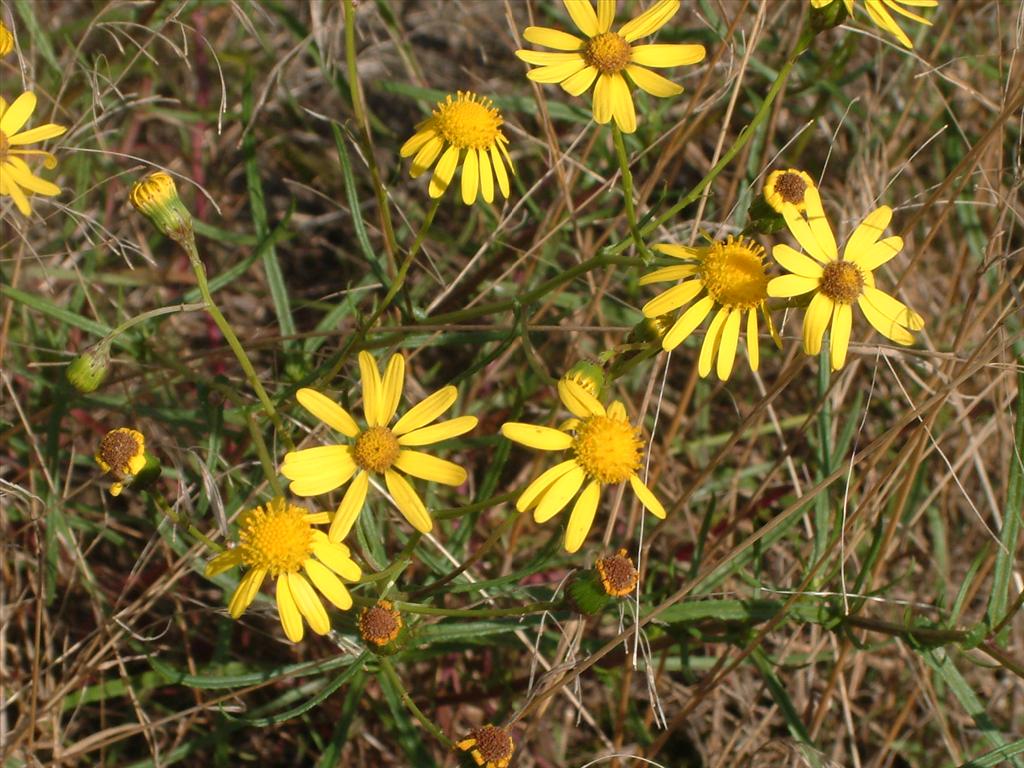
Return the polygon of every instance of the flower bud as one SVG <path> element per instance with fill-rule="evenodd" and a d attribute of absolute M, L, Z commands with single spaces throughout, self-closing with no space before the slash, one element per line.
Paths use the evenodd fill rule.
<path fill-rule="evenodd" d="M 110 341 L 102 340 L 88 349 L 73 360 L 66 369 L 66 378 L 76 390 L 82 393 L 91 393 L 100 387 L 109 373 L 110 359 Z"/>
<path fill-rule="evenodd" d="M 13 35 L 7 27 L 0 20 L 0 58 L 4 57 L 14 49 L 14 39 Z"/>
<path fill-rule="evenodd" d="M 133 184 L 129 196 L 130 203 L 139 211 L 149 218 L 162 233 L 176 242 L 183 245 L 194 239 L 192 216 L 179 198 L 173 178 L 165 172 L 159 171 L 147 175 Z"/>
<path fill-rule="evenodd" d="M 601 366 L 593 362 L 584 360 L 577 363 L 561 378 L 566 381 L 573 381 L 595 397 L 600 397 L 600 391 L 604 384 L 604 375 Z"/>
<path fill-rule="evenodd" d="M 852 0 L 811 0 L 810 20 L 811 28 L 817 33 L 838 26 L 848 17 L 848 7 L 852 7 Z"/>

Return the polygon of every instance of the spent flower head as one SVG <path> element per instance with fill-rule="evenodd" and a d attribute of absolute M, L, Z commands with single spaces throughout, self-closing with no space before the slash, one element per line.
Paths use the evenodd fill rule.
<path fill-rule="evenodd" d="M 716 308 L 702 344 L 698 364 L 698 373 L 707 377 L 717 357 L 717 375 L 722 381 L 727 380 L 733 368 L 744 313 L 748 362 L 755 372 L 759 365 L 758 328 L 757 313 L 761 311 L 771 326 L 766 310 L 768 277 L 764 265 L 764 249 L 752 240 L 730 236 L 725 240 L 714 241 L 709 246 L 693 247 L 671 244 L 657 244 L 653 249 L 684 263 L 661 268 L 639 279 L 642 285 L 670 281 L 682 281 L 645 304 L 642 310 L 645 317 L 656 318 L 688 305 L 661 340 L 663 349 L 672 350 L 690 335 Z"/>
<path fill-rule="evenodd" d="M 819 354 L 825 331 L 830 328 L 830 365 L 833 370 L 841 369 L 845 362 L 852 325 L 852 305 L 857 304 L 873 328 L 899 344 L 910 345 L 914 340 L 910 332 L 924 328 L 923 318 L 896 299 L 876 287 L 873 272 L 902 251 L 903 241 L 898 235 L 880 239 L 892 218 L 892 208 L 882 206 L 871 212 L 850 236 L 840 257 L 833 232 L 828 222 L 817 189 L 808 190 L 806 217 L 793 206 L 785 206 L 783 213 L 789 230 L 806 253 L 802 254 L 786 244 L 777 244 L 773 250 L 773 257 L 789 274 L 772 279 L 768 285 L 768 294 L 773 297 L 790 297 L 814 293 L 803 317 L 803 346 L 807 355 Z"/>
<path fill-rule="evenodd" d="M 594 84 L 593 115 L 596 122 L 606 124 L 613 119 L 623 133 L 635 133 L 637 124 L 631 85 L 657 97 L 671 97 L 683 92 L 683 88 L 647 67 L 664 68 L 695 64 L 703 60 L 707 52 L 701 44 L 663 44 L 633 45 L 636 40 L 653 34 L 663 27 L 679 10 L 679 0 L 658 0 L 648 9 L 613 32 L 616 0 L 598 0 L 596 12 L 589 0 L 562 0 L 566 10 L 583 37 L 544 27 L 527 27 L 522 35 L 528 42 L 556 50 L 549 52 L 521 49 L 515 52 L 520 59 L 538 67 L 528 72 L 527 78 L 540 83 L 559 83 L 564 90 L 574 96 L 580 96 Z"/>
<path fill-rule="evenodd" d="M 49 169 L 55 168 L 57 163 L 55 156 L 48 151 L 22 148 L 26 145 L 57 137 L 66 132 L 66 127 L 50 123 L 26 130 L 22 129 L 34 111 L 37 101 L 33 92 L 24 92 L 10 105 L 0 96 L 0 196 L 10 196 L 21 213 L 27 217 L 33 212 L 26 192 L 47 196 L 57 196 L 61 191 L 58 186 L 35 175 L 22 158 L 32 156 L 42 157 L 44 166 Z"/>
<path fill-rule="evenodd" d="M 805 172 L 797 169 L 773 170 L 767 177 L 763 191 L 764 199 L 777 213 L 781 213 L 785 204 L 793 205 L 801 212 L 806 209 L 805 196 L 807 190 L 816 186 L 812 178 Z"/>
<path fill-rule="evenodd" d="M 644 445 L 637 427 L 632 425 L 621 402 L 615 401 L 606 409 L 597 398 L 572 379 L 561 379 L 558 384 L 559 397 L 574 417 L 558 428 L 507 421 L 501 428 L 501 433 L 507 438 L 527 447 L 548 451 L 572 451 L 572 457 L 545 471 L 524 490 L 515 504 L 520 513 L 532 509 L 535 521 L 542 524 L 562 511 L 578 493 L 568 524 L 565 541 L 565 551 L 574 552 L 580 548 L 593 523 L 603 487 L 628 481 L 641 504 L 659 518 L 667 516 L 664 507 L 637 474 L 641 464 Z"/>
<path fill-rule="evenodd" d="M 112 496 L 119 496 L 126 485 L 131 484 L 146 467 L 150 460 L 146 452 L 145 438 L 142 433 L 134 429 L 121 427 L 107 432 L 101 440 L 94 457 L 101 470 L 112 475 L 115 479 L 109 490 Z"/>
<path fill-rule="evenodd" d="M 514 753 L 514 741 L 506 729 L 489 724 L 473 730 L 464 738 L 456 742 L 456 748 L 469 753 L 476 765 L 482 768 L 507 768 Z"/>
<path fill-rule="evenodd" d="M 315 528 L 314 524 L 328 522 L 328 513 L 310 513 L 304 508 L 277 497 L 266 504 L 246 511 L 241 517 L 237 545 L 213 558 L 207 565 L 206 576 L 212 577 L 240 565 L 248 569 L 231 597 L 228 610 L 232 618 L 238 619 L 255 598 L 266 576 L 276 579 L 276 600 L 281 623 L 288 640 L 298 643 L 304 636 L 303 618 L 316 634 L 325 635 L 330 629 L 330 620 L 318 593 L 342 611 L 352 607 L 352 599 L 342 580 L 356 582 L 362 577 L 361 569 L 352 559 L 348 546 L 330 542 L 323 532 Z"/>
<path fill-rule="evenodd" d="M 410 174 L 415 179 L 437 162 L 428 190 L 430 197 L 438 198 L 445 192 L 458 166 L 462 165 L 461 194 L 464 204 L 473 205 L 479 193 L 488 204 L 494 201 L 495 178 L 501 195 L 507 199 L 510 190 L 508 172 L 515 173 L 507 148 L 508 140 L 500 129 L 504 122 L 500 112 L 487 97 L 478 97 L 475 93 L 459 91 L 454 100 L 449 93 L 444 101 L 438 102 L 431 116 L 417 126 L 414 135 L 405 142 L 399 151 L 402 158 L 413 156 Z"/>
<path fill-rule="evenodd" d="M 446 386 L 411 408 L 392 426 L 388 426 L 396 414 L 403 392 L 405 369 L 405 358 L 398 353 L 392 356 L 382 377 L 372 356 L 364 351 L 359 354 L 366 428 L 362 429 L 345 409 L 323 394 L 308 388 L 301 389 L 295 394 L 300 404 L 315 417 L 352 441 L 347 444 L 321 446 L 288 452 L 284 457 L 280 472 L 291 481 L 290 491 L 299 496 L 314 496 L 329 492 L 352 480 L 333 518 L 329 533 L 332 542 L 344 539 L 363 507 L 368 490 L 370 474 L 383 475 L 386 486 L 400 512 L 416 530 L 426 533 L 432 530 L 433 523 L 421 498 L 402 474 L 454 486 L 462 485 L 467 480 L 467 472 L 456 464 L 413 449 L 456 437 L 473 429 L 478 421 L 476 416 L 465 416 L 431 424 L 454 404 L 458 393 L 454 386 Z"/>
<path fill-rule="evenodd" d="M 400 637 L 405 627 L 401 614 L 389 600 L 380 600 L 373 605 L 363 608 L 360 613 L 357 624 L 360 636 L 367 645 L 373 650 L 380 653 L 394 652 L 397 648 Z"/>

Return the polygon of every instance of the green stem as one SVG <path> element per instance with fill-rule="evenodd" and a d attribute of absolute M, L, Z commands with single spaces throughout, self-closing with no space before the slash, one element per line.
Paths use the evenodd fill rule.
<path fill-rule="evenodd" d="M 622 133 L 617 125 L 611 125 L 616 153 L 623 181 L 623 190 L 626 213 L 632 239 L 639 253 L 646 257 L 647 251 L 638 226 L 633 195 L 633 182 L 626 150 Z"/>
<path fill-rule="evenodd" d="M 404 703 L 409 710 L 432 735 L 449 749 L 453 748 L 453 743 L 419 708 L 413 701 L 388 658 L 382 656 L 378 657 L 381 668 L 392 684 L 398 691 Z"/>
<path fill-rule="evenodd" d="M 183 303 L 179 305 L 163 307 L 147 311 L 126 320 L 115 328 L 101 340 L 101 343 L 108 343 L 126 330 L 151 318 L 174 313 L 196 311 L 204 309 L 206 305 L 202 303 L 197 303 L 187 304 Z"/>
<path fill-rule="evenodd" d="M 559 602 L 543 601 L 531 603 L 515 607 L 487 609 L 453 609 L 436 607 L 401 601 L 393 601 L 394 608 L 410 613 L 438 616 L 472 618 L 495 618 L 509 616 L 524 616 L 528 614 L 557 610 L 564 606 Z"/>
<path fill-rule="evenodd" d="M 156 505 L 165 516 L 176 526 L 182 527 L 183 521 L 181 517 L 175 513 L 172 507 L 160 492 L 150 492 L 151 497 L 153 498 Z M 188 534 L 192 536 L 203 544 L 213 552 L 218 553 L 222 552 L 224 548 L 210 539 L 190 522 L 184 525 L 184 527 Z"/>

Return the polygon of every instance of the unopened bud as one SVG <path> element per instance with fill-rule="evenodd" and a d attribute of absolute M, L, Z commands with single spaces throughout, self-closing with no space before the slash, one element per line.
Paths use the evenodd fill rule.
<path fill-rule="evenodd" d="M 812 30 L 819 32 L 838 26 L 847 18 L 848 13 L 846 0 L 811 0 L 810 22 Z"/>
<path fill-rule="evenodd" d="M 110 341 L 103 340 L 88 349 L 73 360 L 66 369 L 66 378 L 76 390 L 82 393 L 91 393 L 100 387 L 109 373 L 110 361 Z"/>
<path fill-rule="evenodd" d="M 604 374 L 600 365 L 586 360 L 577 363 L 564 374 L 563 380 L 574 382 L 595 397 L 600 397 L 600 391 L 604 384 Z"/>
<path fill-rule="evenodd" d="M 165 172 L 159 171 L 150 174 L 135 182 L 130 191 L 129 198 L 132 205 L 151 220 L 164 235 L 183 245 L 194 238 L 192 216 L 179 198 L 173 178 Z"/>

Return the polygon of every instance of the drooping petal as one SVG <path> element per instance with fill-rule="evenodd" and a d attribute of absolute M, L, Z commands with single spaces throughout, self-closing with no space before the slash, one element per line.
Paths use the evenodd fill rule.
<path fill-rule="evenodd" d="M 568 522 L 564 545 L 567 552 L 572 553 L 576 552 L 585 540 L 592 526 L 600 498 L 601 484 L 593 479 L 584 489 L 575 503 Z"/>
<path fill-rule="evenodd" d="M 587 64 L 581 57 L 563 62 L 540 67 L 530 70 L 527 74 L 527 78 L 535 82 L 550 84 L 560 83 L 586 68 Z"/>
<path fill-rule="evenodd" d="M 703 280 L 695 279 L 683 282 L 665 291 L 645 304 L 642 310 L 644 316 L 650 318 L 657 317 L 672 311 L 686 304 L 699 295 L 704 288 Z M 688 267 L 669 267 L 668 269 L 680 270 Z"/>
<path fill-rule="evenodd" d="M 478 420 L 477 416 L 463 416 L 408 432 L 398 438 L 399 445 L 405 447 L 415 447 L 428 445 L 462 435 L 477 427 Z"/>
<path fill-rule="evenodd" d="M 382 384 L 380 374 L 374 359 L 366 350 L 359 352 L 358 359 L 362 386 L 364 418 L 370 427 L 381 426 L 382 398 Z"/>
<path fill-rule="evenodd" d="M 422 452 L 402 449 L 394 464 L 394 467 L 414 477 L 453 486 L 459 486 L 466 482 L 467 474 L 465 469 L 454 463 Z"/>
<path fill-rule="evenodd" d="M 725 322 L 722 330 L 717 359 L 717 377 L 722 381 L 728 380 L 732 370 L 738 345 L 742 311 L 735 308 L 729 315 Z"/>
<path fill-rule="evenodd" d="M 772 278 L 767 285 L 767 296 L 774 298 L 784 298 L 801 295 L 819 288 L 819 279 L 792 274 Z"/>
<path fill-rule="evenodd" d="M 431 167 L 444 148 L 444 140 L 439 135 L 428 141 L 416 154 L 410 166 L 410 177 L 417 178 L 423 173 Z"/>
<path fill-rule="evenodd" d="M 714 300 L 709 296 L 704 296 L 688 308 L 676 321 L 662 340 L 662 348 L 667 351 L 673 350 L 695 330 L 704 320 L 714 306 Z"/>
<path fill-rule="evenodd" d="M 698 44 L 650 44 L 632 47 L 631 63 L 647 66 L 664 68 L 695 64 L 701 62 L 706 56 L 705 46 Z"/>
<path fill-rule="evenodd" d="M 27 217 L 31 215 L 32 211 L 30 202 L 24 193 L 16 183 L 11 179 L 2 177 L 10 166 L 7 162 L 0 164 L 0 194 L 7 194 L 12 198 L 21 214 Z M 110 489 L 111 494 L 115 496 L 119 495 L 122 484 L 115 482 Z"/>
<path fill-rule="evenodd" d="M 508 198 L 510 190 L 509 180 L 504 166 L 504 162 L 496 145 L 492 145 L 489 151 L 494 169 L 498 182 L 498 187 L 501 192 L 503 197 Z"/>
<path fill-rule="evenodd" d="M 359 433 L 359 428 L 352 416 L 343 408 L 331 399 L 315 390 L 303 387 L 296 392 L 296 398 L 300 405 L 315 417 L 337 431 L 349 437 L 356 437 Z"/>
<path fill-rule="evenodd" d="M 493 203 L 494 199 L 494 182 L 491 167 L 491 162 L 487 149 L 479 149 L 475 150 L 478 158 L 478 164 L 480 179 L 480 193 L 485 202 L 489 203 Z"/>
<path fill-rule="evenodd" d="M 776 244 L 771 252 L 775 261 L 791 273 L 804 277 L 817 279 L 821 277 L 823 269 L 819 263 L 808 257 L 798 252 L 790 246 L 785 244 Z"/>
<path fill-rule="evenodd" d="M 461 181 L 461 190 L 463 202 L 467 205 L 471 205 L 475 203 L 479 186 L 479 176 L 478 157 L 477 152 L 471 149 L 467 151 L 462 168 Z"/>
<path fill-rule="evenodd" d="M 852 309 L 849 304 L 837 302 L 834 307 L 829 340 L 830 350 L 830 363 L 832 370 L 838 370 L 842 368 L 845 362 L 850 337 L 852 322 Z"/>
<path fill-rule="evenodd" d="M 314 534 L 313 552 L 317 559 L 338 575 L 351 582 L 358 582 L 363 574 L 360 568 L 351 558 L 345 545 L 331 543 L 326 536 L 317 530 Z"/>
<path fill-rule="evenodd" d="M 4 173 L 8 176 L 8 180 L 30 192 L 48 196 L 55 196 L 61 194 L 61 188 L 55 184 L 36 176 L 25 162 L 19 157 L 8 155 L 5 167 L 0 168 L 0 173 Z"/>
<path fill-rule="evenodd" d="M 826 296 L 820 292 L 815 294 L 805 312 L 803 324 L 803 344 L 805 353 L 809 355 L 816 355 L 820 352 L 823 335 L 830 322 L 833 311 L 834 302 Z"/>
<path fill-rule="evenodd" d="M 237 547 L 218 554 L 207 563 L 204 573 L 208 578 L 212 578 L 223 573 L 232 568 L 242 564 L 241 552 Z"/>
<path fill-rule="evenodd" d="M 456 146 L 449 146 L 444 152 L 439 160 L 429 183 L 428 194 L 431 198 L 441 197 L 453 178 L 458 162 L 460 152 Z"/>
<path fill-rule="evenodd" d="M 584 42 L 581 38 L 557 29 L 543 27 L 531 26 L 525 29 L 523 33 L 524 39 L 531 43 L 564 51 L 579 51 Z"/>
<path fill-rule="evenodd" d="M 572 436 L 559 430 L 543 426 L 524 423 L 508 422 L 501 426 L 500 430 L 503 436 L 515 442 L 530 448 L 551 451 L 564 450 L 572 446 L 573 440 Z"/>
<path fill-rule="evenodd" d="M 422 147 L 433 139 L 437 139 L 439 135 L 433 125 L 428 123 L 422 130 L 417 130 L 401 147 L 399 151 L 400 157 L 408 157 L 419 152 Z"/>
<path fill-rule="evenodd" d="M 588 90 L 594 82 L 598 75 L 598 71 L 595 66 L 588 65 L 575 74 L 561 82 L 561 87 L 569 94 L 575 96 L 579 96 Z"/>
<path fill-rule="evenodd" d="M 306 575 L 320 593 L 335 606 L 341 610 L 347 610 L 352 607 L 353 602 L 349 591 L 333 572 L 321 563 L 311 558 L 306 561 L 304 568 Z"/>
<path fill-rule="evenodd" d="M 242 577 L 232 597 L 228 608 L 230 616 L 236 619 L 251 605 L 267 574 L 267 570 L 263 568 L 253 568 Z"/>
<path fill-rule="evenodd" d="M 758 334 L 757 307 L 749 309 L 747 318 L 746 339 L 747 351 L 749 364 L 752 371 L 757 372 L 759 365 L 759 343 Z"/>
<path fill-rule="evenodd" d="M 894 20 L 880 0 L 865 0 L 865 8 L 872 20 L 876 25 L 892 34 L 901 44 L 908 48 L 913 48 L 912 41 Z"/>
<path fill-rule="evenodd" d="M 818 252 L 824 255 L 829 262 L 838 259 L 838 251 L 834 235 L 826 217 L 817 187 L 813 186 L 807 186 L 804 195 L 808 225 L 818 245 Z"/>
<path fill-rule="evenodd" d="M 604 407 L 598 399 L 577 382 L 570 379 L 560 379 L 557 386 L 559 396 L 566 408 L 578 418 L 586 418 L 590 416 L 603 416 L 606 412 Z"/>
<path fill-rule="evenodd" d="M 287 574 L 289 590 L 300 612 L 313 631 L 320 635 L 326 635 L 330 630 L 330 621 L 323 604 L 310 584 L 300 573 L 292 572 Z"/>
<path fill-rule="evenodd" d="M 612 84 L 612 75 L 600 74 L 597 80 L 593 96 L 593 116 L 595 121 L 600 124 L 606 124 L 612 119 L 613 111 Z"/>
<path fill-rule="evenodd" d="M 563 4 L 577 28 L 588 37 L 593 37 L 597 35 L 601 32 L 597 16 L 589 0 L 562 0 Z"/>
<path fill-rule="evenodd" d="M 625 79 L 620 73 L 616 73 L 611 80 L 611 93 L 613 113 L 617 127 L 624 133 L 629 134 L 636 132 L 637 124 L 635 109 L 629 87 Z"/>
<path fill-rule="evenodd" d="M 900 344 L 907 346 L 914 344 L 914 337 L 910 332 L 891 318 L 883 314 L 877 309 L 862 295 L 858 300 L 858 305 L 868 321 L 879 333 Z"/>
<path fill-rule="evenodd" d="M 422 500 L 408 481 L 394 470 L 389 469 L 385 473 L 385 483 L 400 512 L 413 527 L 421 533 L 429 533 L 434 526 Z"/>
<path fill-rule="evenodd" d="M 630 484 L 635 494 L 640 501 L 642 505 L 658 518 L 665 519 L 667 515 L 666 510 L 654 494 L 635 473 L 629 477 Z"/>
<path fill-rule="evenodd" d="M 516 502 L 516 511 L 523 512 L 531 508 L 557 480 L 578 465 L 574 459 L 568 459 L 547 470 L 530 483 L 520 495 Z"/>
<path fill-rule="evenodd" d="M 457 398 L 457 387 L 449 385 L 438 390 L 414 406 L 397 421 L 392 430 L 397 437 L 409 432 L 415 430 L 432 422 L 450 408 Z"/>
<path fill-rule="evenodd" d="M 700 350 L 698 361 L 698 372 L 701 377 L 707 376 L 710 372 L 715 357 L 719 350 L 724 323 L 730 314 L 736 314 L 727 307 L 721 307 L 710 323 Z"/>
<path fill-rule="evenodd" d="M 276 597 L 280 620 L 285 633 L 289 640 L 294 643 L 300 642 L 304 635 L 304 629 L 300 612 L 290 588 L 287 574 L 281 574 L 278 578 L 276 584 Z"/>
<path fill-rule="evenodd" d="M 382 381 L 381 398 L 381 411 L 379 416 L 383 425 L 388 424 L 394 416 L 400 403 L 403 390 L 405 373 L 405 360 L 401 354 L 394 354 L 390 359 Z"/>
<path fill-rule="evenodd" d="M 869 302 L 882 314 L 913 331 L 920 331 L 925 326 L 923 317 L 898 300 L 884 292 L 866 283 L 863 288 L 863 297 Z"/>
<path fill-rule="evenodd" d="M 562 510 L 579 490 L 585 479 L 585 471 L 577 464 L 552 484 L 536 506 L 533 513 L 534 519 L 537 523 L 544 523 Z"/>
<path fill-rule="evenodd" d="M 680 5 L 679 0 L 657 0 L 649 9 L 635 18 L 623 25 L 617 33 L 628 42 L 632 42 L 642 37 L 649 36 L 658 30 L 674 16 Z"/>
<path fill-rule="evenodd" d="M 675 96 L 683 92 L 683 87 L 652 71 L 631 63 L 626 68 L 626 72 L 635 84 L 644 91 L 653 96 L 662 98 Z"/>
<path fill-rule="evenodd" d="M 674 266 L 663 267 L 641 277 L 638 282 L 639 285 L 646 285 L 661 282 L 674 281 L 689 277 L 696 273 L 697 267 L 693 265 L 680 265 Z"/>
<path fill-rule="evenodd" d="M 367 472 L 361 470 L 355 476 L 345 493 L 332 521 L 328 534 L 329 540 L 336 543 L 341 541 L 347 536 L 364 505 L 368 489 L 369 481 Z"/>
<path fill-rule="evenodd" d="M 26 91 L 16 98 L 3 113 L 0 119 L 0 132 L 12 138 L 24 125 L 36 107 L 36 98 L 33 92 Z"/>

